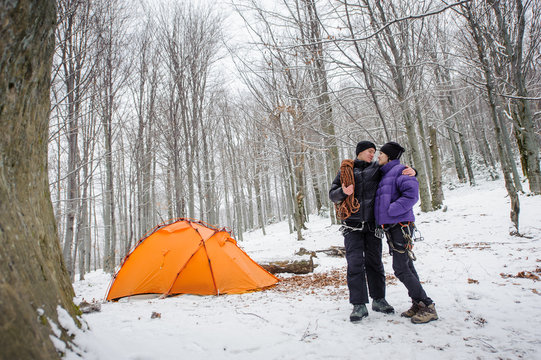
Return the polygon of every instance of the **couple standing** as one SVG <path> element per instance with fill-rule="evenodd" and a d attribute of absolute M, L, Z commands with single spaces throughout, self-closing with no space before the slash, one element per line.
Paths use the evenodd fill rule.
<path fill-rule="evenodd" d="M 411 245 L 411 237 L 414 227 L 414 214 L 412 209 L 418 198 L 418 184 L 414 170 L 401 164 L 399 159 L 405 149 L 396 142 L 389 142 L 382 146 L 377 161 L 372 162 L 377 148 L 371 141 L 362 141 L 357 144 L 355 161 L 345 160 L 329 191 L 329 197 L 335 204 L 339 204 L 338 212 L 342 220 L 347 264 L 347 282 L 353 311 L 350 316 L 351 322 L 357 322 L 368 315 L 367 304 L 369 294 L 372 299 L 372 310 L 385 313 L 394 313 L 394 309 L 385 299 L 385 275 L 382 259 L 382 242 L 377 233 L 385 233 L 393 259 L 393 269 L 396 276 L 406 287 L 412 302 L 412 307 L 400 315 L 410 318 L 413 323 L 424 323 L 438 319 L 434 304 L 424 291 L 412 261 Z"/>

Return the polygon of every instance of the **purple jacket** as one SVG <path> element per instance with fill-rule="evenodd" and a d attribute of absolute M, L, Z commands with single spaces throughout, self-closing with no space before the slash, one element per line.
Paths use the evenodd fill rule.
<path fill-rule="evenodd" d="M 392 224 L 400 222 L 414 221 L 415 217 L 412 209 L 419 197 L 418 192 L 419 185 L 415 177 L 406 176 L 401 174 L 405 166 L 401 164 L 397 158 L 382 166 L 380 170 L 383 175 L 376 193 L 375 206 L 374 208 L 377 225 L 388 224 Z"/>

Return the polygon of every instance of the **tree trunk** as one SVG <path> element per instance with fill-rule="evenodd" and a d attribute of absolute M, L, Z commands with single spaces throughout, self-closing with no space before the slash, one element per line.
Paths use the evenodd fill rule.
<path fill-rule="evenodd" d="M 318 171 L 317 167 L 317 163 L 315 155 L 311 150 L 308 158 L 310 165 L 310 173 L 315 200 L 315 205 L 317 212 L 317 214 L 321 215 L 321 210 L 323 205 L 322 202 L 323 197 L 320 189 L 319 182 L 320 173 Z"/>
<path fill-rule="evenodd" d="M 247 193 L 246 194 L 247 211 L 245 212 L 246 218 L 245 223 L 248 230 L 254 230 L 254 216 L 255 210 L 254 212 L 253 182 L 253 178 L 250 177 L 246 168 L 247 164 L 243 161 L 241 164 L 241 173 L 249 175 L 246 180 L 246 184 L 245 189 Z"/>
<path fill-rule="evenodd" d="M 471 186 L 475 186 L 475 180 L 472 166 L 470 156 L 469 148 L 466 142 L 465 136 L 463 135 L 463 131 L 459 131 L 459 140 L 463 155 L 466 168 L 468 175 L 469 181 Z"/>
<path fill-rule="evenodd" d="M 254 184 L 256 199 L 257 208 L 259 224 L 262 230 L 263 235 L 266 235 L 265 226 L 265 215 L 263 212 L 262 198 L 261 183 L 261 174 L 260 165 L 258 161 L 255 166 L 256 170 L 254 176 Z"/>
<path fill-rule="evenodd" d="M 107 29 L 104 36 L 103 41 L 102 78 L 101 100 L 102 106 L 102 121 L 104 141 L 105 174 L 104 193 L 104 210 L 103 214 L 104 224 L 104 270 L 109 273 L 113 273 L 115 265 L 116 235 L 115 203 L 114 182 L 113 149 L 113 118 L 115 97 L 114 78 L 113 73 L 117 63 L 113 60 L 115 55 L 114 52 L 112 29 Z"/>
<path fill-rule="evenodd" d="M 222 169 L 230 167 L 229 161 L 225 155 L 223 160 L 222 158 L 222 166 L 218 168 L 220 172 L 217 177 L 222 179 L 222 184 L 224 192 L 223 196 L 225 209 L 224 210 L 225 214 L 225 218 L 222 222 L 231 228 L 233 222 L 232 218 L 231 211 L 232 206 L 230 202 L 230 186 L 227 180 L 227 173 Z M 222 154 L 227 154 L 225 142 L 220 142 L 218 146 Z"/>
<path fill-rule="evenodd" d="M 230 202 L 230 195 L 229 191 L 230 187 L 227 181 L 227 173 L 226 175 L 225 173 L 220 176 L 222 179 L 224 190 L 225 215 L 225 224 L 227 224 L 230 226 L 233 224 L 232 211 L 231 212 L 232 206 Z"/>
<path fill-rule="evenodd" d="M 472 116 L 471 111 L 469 106 L 467 109 L 468 117 L 473 129 L 480 137 L 478 144 L 479 148 L 484 160 L 486 166 L 490 167 L 492 180 L 498 177 L 495 174 L 496 163 L 489 144 L 486 134 L 484 123 L 479 124 L 479 121 L 475 121 Z M 479 106 L 474 105 L 476 109 Z"/>
<path fill-rule="evenodd" d="M 449 137 L 451 145 L 456 172 L 460 183 L 466 183 L 466 177 L 461 159 L 460 153 L 456 139 L 454 133 L 455 131 L 449 123 L 447 127 Z"/>
<path fill-rule="evenodd" d="M 317 92 L 316 96 L 318 105 L 320 109 L 320 116 L 321 128 L 323 132 L 327 170 L 326 174 L 331 174 L 327 180 L 328 183 L 332 183 L 332 174 L 336 174 L 339 168 L 338 145 L 337 147 L 332 105 L 330 101 L 327 71 L 325 66 L 324 51 L 322 44 L 322 38 L 318 12 L 315 0 L 305 0 L 308 16 L 308 38 L 311 58 L 315 60 L 310 64 L 313 64 L 314 72 L 314 86 Z M 322 198 L 319 192 L 318 182 L 314 181 L 314 190 L 316 198 L 316 205 L 319 214 L 322 204 Z M 332 223 L 335 223 L 334 214 L 334 208 L 331 201 L 325 195 L 325 202 L 329 209 Z M 313 168 L 313 172 L 317 171 Z"/>
<path fill-rule="evenodd" d="M 289 232 L 290 234 L 294 232 L 294 225 L 291 220 L 292 220 L 293 209 L 294 209 L 293 199 L 290 195 L 290 179 L 288 175 L 288 167 L 286 163 L 285 159 L 283 159 L 281 175 L 282 179 L 282 197 L 283 201 L 287 206 L 285 213 L 287 217 L 288 223 Z"/>
<path fill-rule="evenodd" d="M 74 227 L 75 219 L 78 208 L 79 190 L 79 185 L 78 181 L 79 177 L 78 162 L 79 157 L 78 152 L 78 121 L 77 117 L 72 110 L 68 110 L 71 114 L 68 114 L 68 149 L 68 175 L 67 177 L 68 187 L 66 195 L 66 216 L 63 253 L 65 262 L 70 278 L 73 278 L 74 264 L 75 259 L 72 259 L 71 253 L 73 249 L 74 235 L 75 234 Z M 73 107 L 73 104 L 69 104 L 68 107 Z"/>
<path fill-rule="evenodd" d="M 306 274 L 313 272 L 314 266 L 312 257 L 310 259 L 292 260 L 285 260 L 271 261 L 267 263 L 259 263 L 264 269 L 273 274 L 280 273 Z"/>
<path fill-rule="evenodd" d="M 88 220 L 88 203 L 87 199 L 88 195 L 87 193 L 88 185 L 85 185 L 83 192 L 83 197 L 81 200 L 80 221 L 78 224 L 78 228 L 76 237 L 77 239 L 77 244 L 79 248 L 79 280 L 84 280 L 85 268 L 86 270 L 85 264 L 87 260 L 88 242 L 91 240 L 88 234 L 90 230 Z"/>
<path fill-rule="evenodd" d="M 304 240 L 301 230 L 305 229 L 304 204 L 305 191 L 303 182 L 304 178 L 304 154 L 301 152 L 300 154 L 296 154 L 293 159 L 293 169 L 295 170 L 290 173 L 291 197 L 294 202 L 294 217 L 295 229 L 297 233 L 297 240 Z"/>
<path fill-rule="evenodd" d="M 276 172 L 273 172 L 274 187 L 274 191 L 276 200 L 277 214 L 277 222 L 283 221 L 282 220 L 283 216 L 282 215 L 282 208 L 279 204 L 283 204 L 281 194 L 279 190 L 279 186 L 278 185 L 279 183 L 278 178 Z M 291 227 L 289 224 L 290 231 L 291 233 Z"/>
<path fill-rule="evenodd" d="M 504 154 L 507 159 L 502 159 L 502 166 L 504 161 L 507 163 L 507 166 L 510 170 L 513 177 L 514 186 L 517 191 L 523 192 L 522 185 L 520 178 L 519 172 L 514 159 L 513 151 L 511 143 L 509 134 L 502 118 L 504 117 L 502 110 L 501 104 L 496 97 L 494 93 L 495 109 L 497 114 L 497 118 L 499 125 L 499 130 L 501 133 L 501 137 L 502 145 L 505 149 Z"/>
<path fill-rule="evenodd" d="M 61 43 L 64 73 L 64 79 L 67 95 L 67 123 L 68 157 L 67 184 L 65 222 L 65 229 L 63 249 L 63 254 L 67 270 L 71 278 L 73 278 L 74 264 L 75 259 L 72 259 L 71 253 L 73 248 L 74 234 L 74 226 L 77 209 L 79 184 L 78 181 L 79 177 L 78 162 L 79 158 L 78 149 L 78 134 L 79 130 L 78 125 L 78 104 L 75 103 L 81 99 L 76 99 L 76 81 L 75 76 L 76 66 L 74 63 L 75 55 L 72 51 L 74 47 L 72 43 L 71 33 L 73 29 L 68 27 L 65 41 Z M 72 24 L 74 10 L 68 17 Z"/>
<path fill-rule="evenodd" d="M 269 220 L 273 220 L 272 219 L 271 215 L 276 214 L 273 210 L 271 192 L 271 186 L 270 184 L 271 180 L 271 176 L 264 176 L 262 179 L 262 183 L 264 187 L 264 194 L 265 214 L 265 218 L 266 224 Z M 269 167 L 267 164 L 264 168 L 265 169 L 263 174 L 270 174 Z M 279 215 L 279 210 L 278 213 Z"/>
<path fill-rule="evenodd" d="M 208 174 L 205 174 L 207 178 L 206 191 L 207 193 L 205 194 L 207 201 L 208 222 L 211 224 L 219 224 L 219 220 L 218 211 L 219 207 L 218 202 L 218 194 L 216 180 L 216 170 L 215 157 L 212 156 L 208 158 L 204 158 L 204 162 L 209 164 L 207 166 Z M 211 144 L 215 142 L 214 139 L 211 139 Z M 206 150 L 203 154 L 207 154 Z"/>
<path fill-rule="evenodd" d="M 107 111 L 107 115 L 102 119 L 105 139 L 105 174 L 106 180 L 104 186 L 104 212 L 103 216 L 104 220 L 104 233 L 105 239 L 104 252 L 104 269 L 106 272 L 113 273 L 115 265 L 115 249 L 116 245 L 115 232 L 114 195 L 113 184 L 113 171 L 112 148 L 112 108 L 108 108 L 111 112 Z"/>
<path fill-rule="evenodd" d="M 403 105 L 402 109 L 404 113 L 404 120 L 410 149 L 408 150 L 412 157 L 414 165 L 418 172 L 417 178 L 419 182 L 419 191 L 421 203 L 421 209 L 423 212 L 432 211 L 432 203 L 431 196 L 426 174 L 424 170 L 423 161 L 420 152 L 417 140 L 417 135 L 415 129 L 415 124 L 412 123 L 411 114 Z M 404 105 L 404 100 L 400 102 Z"/>
<path fill-rule="evenodd" d="M 430 183 L 433 183 L 433 177 L 432 179 L 433 174 L 431 157 L 430 156 L 431 152 L 429 150 L 429 146 L 427 143 L 427 139 L 430 138 L 426 136 L 424 123 L 420 105 L 419 102 L 419 96 L 414 96 L 415 104 L 415 113 L 417 121 L 421 143 L 422 151 L 424 155 L 424 160 L 423 164 L 425 164 L 426 168 L 425 170 L 428 176 Z M 432 187 L 430 192 L 434 193 L 433 192 Z"/>
<path fill-rule="evenodd" d="M 199 203 L 198 205 L 199 213 L 197 217 L 198 219 L 202 219 L 208 223 L 207 211 L 204 191 L 205 185 L 206 187 L 203 172 L 205 170 L 202 170 L 203 166 L 200 155 L 199 145 L 197 145 L 197 150 L 195 154 L 195 165 L 196 173 L 195 171 L 196 184 L 196 188 L 198 195 L 198 199 Z"/>
<path fill-rule="evenodd" d="M 431 187 L 432 193 L 432 205 L 434 209 L 438 209 L 442 207 L 444 195 L 442 188 L 442 174 L 441 163 L 439 155 L 439 151 L 437 139 L 437 130 L 432 125 L 429 129 L 430 142 L 429 145 L 431 157 L 432 165 L 432 183 Z"/>
<path fill-rule="evenodd" d="M 35 0 L 23 0 L 16 2 L 2 1 L 0 15 L 0 48 L 2 52 L 0 59 L 0 128 L 0 204 L 0 267 L 0 359 L 58 359 L 59 355 L 51 339 L 59 337 L 53 331 L 51 321 L 58 325 L 57 306 L 65 308 L 74 319 L 78 311 L 72 301 L 74 294 L 62 257 L 56 231 L 55 219 L 50 197 L 47 168 L 48 113 L 50 106 L 50 80 L 54 43 L 55 1 Z M 60 327 L 62 341 L 69 342 L 69 336 L 66 330 Z"/>

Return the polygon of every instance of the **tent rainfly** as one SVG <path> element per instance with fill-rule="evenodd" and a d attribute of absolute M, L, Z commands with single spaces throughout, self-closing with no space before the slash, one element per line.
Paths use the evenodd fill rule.
<path fill-rule="evenodd" d="M 218 229 L 199 221 L 182 218 L 170 223 L 160 224 L 143 237 L 123 260 L 120 268 L 113 278 L 105 300 L 117 300 L 123 297 L 144 294 L 161 294 L 166 296 L 180 294 L 218 295 L 223 294 L 235 294 L 265 289 L 277 283 L 278 279 L 260 266 L 239 248 L 229 232 L 224 229 Z"/>

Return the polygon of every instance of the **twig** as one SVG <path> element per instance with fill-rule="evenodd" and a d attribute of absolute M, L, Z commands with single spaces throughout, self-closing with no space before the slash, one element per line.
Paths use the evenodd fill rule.
<path fill-rule="evenodd" d="M 270 322 L 266 319 L 254 313 L 241 312 L 237 310 L 236 309 L 236 313 L 239 314 L 246 315 L 250 315 L 255 316 L 263 320 L 268 323 Z"/>
<path fill-rule="evenodd" d="M 305 331 L 303 335 L 300 340 L 301 341 L 305 341 L 305 339 L 309 337 L 316 338 L 317 338 L 317 334 L 315 331 L 317 330 L 318 326 L 318 320 L 316 320 L 315 328 L 313 333 L 311 333 L 309 329 L 311 324 L 311 322 L 309 322 Z"/>

